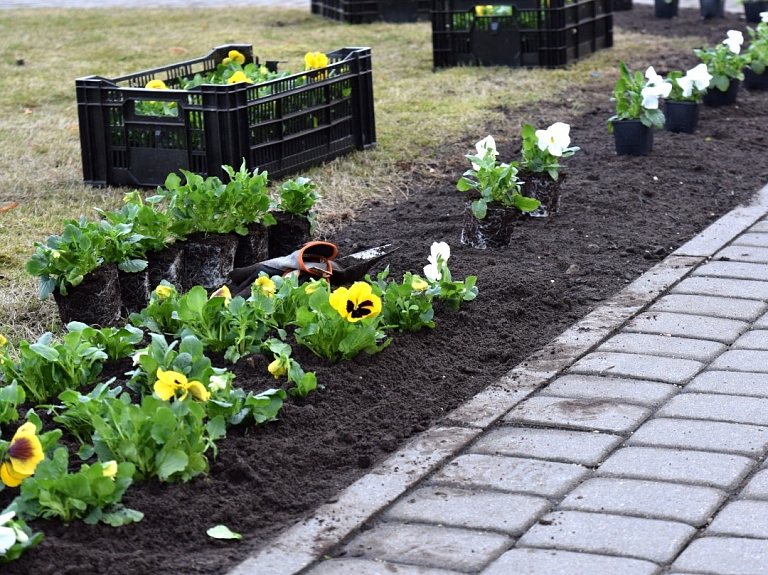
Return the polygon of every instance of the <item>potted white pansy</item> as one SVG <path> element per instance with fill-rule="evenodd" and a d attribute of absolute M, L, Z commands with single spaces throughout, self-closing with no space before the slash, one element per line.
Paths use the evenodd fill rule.
<path fill-rule="evenodd" d="M 561 172 L 562 166 L 559 161 L 572 155 L 581 148 L 570 146 L 570 126 L 562 122 L 555 122 L 546 129 L 536 129 L 530 124 L 524 124 L 522 131 L 522 142 L 520 168 L 518 176 L 522 181 L 521 189 L 524 196 L 535 198 L 541 202 L 540 206 L 528 214 L 534 217 L 544 217 L 558 210 L 560 201 L 560 185 L 564 176 Z"/>
<path fill-rule="evenodd" d="M 616 83 L 612 100 L 616 103 L 616 114 L 607 120 L 609 132 L 614 134 L 617 155 L 647 155 L 652 151 L 653 139 L 653 128 L 660 129 L 664 126 L 665 118 L 663 113 L 659 108 L 659 100 L 669 95 L 671 87 L 661 76 L 657 74 L 652 66 L 646 70 L 645 77 L 639 71 L 632 73 L 628 68 L 622 60 L 619 64 L 620 76 Z"/>
<path fill-rule="evenodd" d="M 707 90 L 712 77 L 705 64 L 701 63 L 689 70 L 684 74 L 679 71 L 669 72 L 665 80 L 672 87 L 664 103 L 665 121 L 665 130 L 673 132 L 693 133 L 698 122 L 700 102 Z"/>
<path fill-rule="evenodd" d="M 768 10 L 768 0 L 737 0 L 737 3 L 742 3 L 744 6 L 745 20 L 749 23 L 757 23 L 761 22 L 762 14 Z"/>
<path fill-rule="evenodd" d="M 498 153 L 494 139 L 488 136 L 476 144 L 477 155 L 465 155 L 473 167 L 465 172 L 457 183 L 457 189 L 462 192 L 468 192 L 472 197 L 466 206 L 461 237 L 462 244 L 470 245 L 478 249 L 484 249 L 489 246 L 502 247 L 509 243 L 514 225 L 523 212 L 530 212 L 538 208 L 540 203 L 537 199 L 522 196 L 516 163 L 502 163 L 497 160 Z"/>
<path fill-rule="evenodd" d="M 759 14 L 761 20 L 756 29 L 749 27 L 747 29 L 750 38 L 750 43 L 745 51 L 745 55 L 749 60 L 748 66 L 743 70 L 744 76 L 744 88 L 751 90 L 768 90 L 768 73 L 766 69 L 768 66 L 768 11 L 764 11 Z"/>
<path fill-rule="evenodd" d="M 693 51 L 707 67 L 708 71 L 712 76 L 708 89 L 702 100 L 705 105 L 715 107 L 733 104 L 735 102 L 740 84 L 744 78 L 743 69 L 748 64 L 748 57 L 741 53 L 741 48 L 744 41 L 742 32 L 735 30 L 728 30 L 726 38 L 718 46 L 699 49 Z"/>

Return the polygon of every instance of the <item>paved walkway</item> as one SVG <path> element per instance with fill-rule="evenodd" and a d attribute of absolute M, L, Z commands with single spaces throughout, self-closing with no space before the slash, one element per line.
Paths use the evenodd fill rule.
<path fill-rule="evenodd" d="M 464 572 L 486 575 L 768 575 L 768 381 L 768 185 L 752 205 L 735 209 L 494 384 L 446 417 L 441 425 L 424 433 L 328 503 L 232 571 L 230 575 L 457 575 Z"/>

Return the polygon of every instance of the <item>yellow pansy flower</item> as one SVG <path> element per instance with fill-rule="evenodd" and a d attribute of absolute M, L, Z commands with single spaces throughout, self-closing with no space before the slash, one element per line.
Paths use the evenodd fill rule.
<path fill-rule="evenodd" d="M 329 60 L 326 54 L 319 52 L 308 52 L 304 58 L 305 66 L 305 70 L 315 69 L 324 67 L 328 65 Z"/>
<path fill-rule="evenodd" d="M 118 463 L 114 460 L 112 460 L 102 464 L 103 476 L 108 477 L 114 481 L 116 474 L 118 470 Z"/>
<path fill-rule="evenodd" d="M 7 339 L 1 333 L 0 335 L 0 346 L 5 346 L 7 343 Z"/>
<path fill-rule="evenodd" d="M 311 295 L 320 288 L 323 284 L 323 282 L 312 280 L 304 285 L 304 290 L 306 294 Z"/>
<path fill-rule="evenodd" d="M 11 441 L 6 455 L 8 459 L 0 467 L 0 480 L 9 487 L 17 487 L 23 479 L 34 474 L 36 467 L 44 458 L 41 442 L 37 436 L 36 426 L 31 422 L 27 422 L 18 428 Z"/>
<path fill-rule="evenodd" d="M 222 60 L 222 64 L 226 66 L 231 62 L 235 62 L 241 65 L 245 65 L 245 56 L 237 50 L 232 50 L 228 52 L 228 56 Z"/>
<path fill-rule="evenodd" d="M 413 276 L 411 283 L 411 286 L 414 291 L 423 291 L 428 289 L 429 285 L 426 281 L 421 278 L 417 276 Z"/>
<path fill-rule="evenodd" d="M 287 367 L 281 359 L 276 359 L 268 365 L 268 370 L 276 379 L 283 375 L 287 372 Z"/>
<path fill-rule="evenodd" d="M 158 79 L 153 79 L 148 82 L 145 86 L 146 89 L 167 90 L 168 88 L 166 84 L 162 80 Z"/>
<path fill-rule="evenodd" d="M 177 392 L 181 392 L 177 400 L 184 401 L 190 393 L 195 399 L 203 401 L 208 401 L 210 394 L 203 384 L 197 381 L 189 381 L 185 375 L 171 370 L 164 372 L 162 368 L 158 368 L 157 373 L 157 380 L 153 387 L 154 391 L 160 399 L 167 401 L 176 396 Z"/>
<path fill-rule="evenodd" d="M 265 276 L 261 276 L 256 280 L 255 285 L 259 292 L 270 298 L 274 296 L 276 290 L 276 286 L 273 280 Z"/>
<path fill-rule="evenodd" d="M 370 317 L 374 317 L 380 313 L 382 305 L 379 297 L 372 293 L 371 285 L 365 282 L 356 282 L 349 289 L 341 287 L 334 291 L 329 297 L 329 304 L 343 317 L 351 322 L 356 322 L 362 319 Z"/>
<path fill-rule="evenodd" d="M 236 71 L 228 80 L 228 84 L 232 84 L 240 82 L 244 82 L 252 84 L 254 82 L 246 76 L 244 72 L 240 71 Z"/>
<path fill-rule="evenodd" d="M 161 299 L 166 299 L 172 295 L 172 290 L 169 286 L 159 285 L 155 290 L 156 295 Z"/>
<path fill-rule="evenodd" d="M 224 297 L 224 304 L 226 308 L 229 304 L 232 298 L 229 288 L 226 285 L 221 287 L 212 293 L 209 299 L 213 299 L 215 297 Z"/>

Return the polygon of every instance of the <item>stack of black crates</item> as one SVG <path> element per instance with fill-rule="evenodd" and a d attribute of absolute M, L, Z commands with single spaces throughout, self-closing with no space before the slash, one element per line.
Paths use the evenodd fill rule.
<path fill-rule="evenodd" d="M 350 24 L 362 24 L 382 21 L 393 23 L 414 22 L 418 20 L 428 21 L 430 16 L 430 0 L 311 0 L 311 12 L 322 17 Z"/>
<path fill-rule="evenodd" d="M 463 65 L 495 65 L 554 68 L 563 66 L 596 51 L 613 45 L 612 0 L 518 0 L 501 4 L 511 5 L 510 15 L 479 15 L 486 12 L 483 6 L 478 11 L 477 0 L 432 0 L 431 12 L 434 68 L 442 68 Z"/>

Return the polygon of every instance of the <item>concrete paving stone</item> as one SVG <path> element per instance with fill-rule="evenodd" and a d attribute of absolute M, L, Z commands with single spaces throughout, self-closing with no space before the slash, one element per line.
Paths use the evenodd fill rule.
<path fill-rule="evenodd" d="M 693 294 L 730 297 L 768 301 L 768 281 L 754 281 L 712 277 L 694 276 L 685 278 L 671 290 L 671 294 Z"/>
<path fill-rule="evenodd" d="M 764 233 L 768 232 L 768 219 L 763 219 L 749 228 L 748 232 Z"/>
<path fill-rule="evenodd" d="M 748 206 L 740 206 L 732 210 L 716 220 L 704 230 L 672 253 L 676 254 L 692 256 L 710 256 L 727 244 L 747 227 L 759 220 L 765 213 L 765 207 L 758 203 Z"/>
<path fill-rule="evenodd" d="M 512 541 L 507 535 L 479 531 L 427 525 L 412 525 L 400 523 L 382 523 L 367 531 L 363 532 L 343 547 L 348 556 L 426 566 L 459 571 L 477 571 L 484 567 L 509 547 Z"/>
<path fill-rule="evenodd" d="M 731 349 L 741 349 L 764 350 L 768 350 L 768 330 L 764 329 L 752 329 L 740 337 L 731 345 Z"/>
<path fill-rule="evenodd" d="M 662 563 L 671 561 L 695 534 L 697 530 L 692 526 L 677 522 L 574 511 L 556 511 L 546 515 L 518 540 L 518 547 L 552 548 L 601 554 L 616 555 Z"/>
<path fill-rule="evenodd" d="M 660 334 L 665 335 L 710 340 L 730 344 L 749 328 L 749 324 L 743 321 L 686 314 L 662 312 L 644 312 L 629 322 L 623 331 L 627 332 Z"/>
<path fill-rule="evenodd" d="M 681 571 L 687 574 L 694 572 L 721 575 L 768 575 L 768 541 L 743 538 L 719 537 L 704 537 L 695 540 L 684 550 L 673 564 L 672 569 Z"/>
<path fill-rule="evenodd" d="M 739 498 L 750 499 L 768 500 L 768 470 L 763 469 L 753 476 L 739 494 Z"/>
<path fill-rule="evenodd" d="M 762 247 L 742 245 L 732 245 L 724 248 L 717 253 L 716 258 L 725 258 L 731 261 L 759 263 L 768 263 L 768 248 Z"/>
<path fill-rule="evenodd" d="M 487 568 L 480 575 L 585 575 L 589 574 L 620 575 L 657 575 L 660 571 L 660 567 L 650 562 L 622 557 L 611 557 L 607 556 L 558 550 L 527 548 L 515 548 L 505 553 Z"/>
<path fill-rule="evenodd" d="M 725 492 L 709 487 L 683 485 L 665 482 L 606 478 L 592 478 L 581 484 L 564 499 L 557 510 L 576 510 L 635 516 L 654 519 L 662 519 L 682 522 L 700 527 L 706 523 L 727 496 Z"/>
<path fill-rule="evenodd" d="M 485 488 L 550 497 L 560 496 L 570 490 L 590 474 L 590 470 L 578 465 L 519 458 L 478 454 L 468 454 L 460 456 L 437 472 L 432 478 L 433 483 L 448 484 L 457 484 L 465 488 Z"/>
<path fill-rule="evenodd" d="M 639 379 L 657 381 L 676 384 L 681 384 L 686 382 L 704 367 L 703 363 L 692 360 L 643 355 L 608 352 L 593 352 L 578 360 L 567 372 L 572 373 L 579 373 L 591 375 L 626 377 L 635 377 Z"/>
<path fill-rule="evenodd" d="M 768 399 L 762 398 L 712 394 L 688 393 L 681 393 L 673 398 L 658 411 L 657 416 L 690 419 L 699 419 L 768 426 Z"/>
<path fill-rule="evenodd" d="M 524 457 L 579 464 L 586 466 L 594 466 L 601 462 L 609 453 L 623 441 L 622 437 L 609 434 L 590 432 L 531 428 L 503 427 L 485 434 L 469 451 L 475 453 Z"/>
<path fill-rule="evenodd" d="M 595 400 L 534 396 L 513 408 L 504 418 L 504 422 L 542 425 L 614 432 L 625 432 L 634 429 L 649 416 L 650 410 L 640 406 L 618 403 L 606 400 Z"/>
<path fill-rule="evenodd" d="M 627 441 L 627 445 L 664 447 L 738 454 L 755 458 L 762 457 L 768 449 L 768 427 L 712 421 L 658 418 L 645 422 Z"/>
<path fill-rule="evenodd" d="M 352 559 L 342 558 L 323 561 L 305 573 L 305 575 L 459 575 L 459 572 L 420 566 L 406 565 L 359 559 Z"/>
<path fill-rule="evenodd" d="M 738 500 L 727 504 L 716 516 L 706 532 L 706 536 L 720 535 L 768 539 L 768 502 L 764 501 L 744 500 Z"/>
<path fill-rule="evenodd" d="M 752 328 L 753 329 L 768 329 L 768 314 L 765 314 L 759 318 L 753 323 Z"/>
<path fill-rule="evenodd" d="M 624 378 L 594 376 L 574 374 L 559 377 L 540 391 L 538 395 L 565 397 L 580 399 L 605 400 L 612 400 L 624 403 L 631 403 L 648 406 L 655 406 L 663 403 L 681 390 L 677 387 L 669 384 Z"/>
<path fill-rule="evenodd" d="M 752 459 L 737 455 L 646 447 L 626 447 L 617 451 L 596 471 L 597 475 L 607 477 L 644 479 L 709 486 L 724 489 L 734 489 L 756 464 Z"/>
<path fill-rule="evenodd" d="M 713 370 L 703 372 L 696 376 L 685 388 L 685 392 L 692 392 L 712 394 L 738 395 L 768 398 L 768 374 L 741 372 L 719 371 Z"/>
<path fill-rule="evenodd" d="M 695 276 L 724 277 L 728 278 L 763 281 L 768 280 L 768 265 L 764 264 L 740 262 L 735 262 L 711 260 L 694 270 L 690 275 Z"/>
<path fill-rule="evenodd" d="M 670 294 L 664 296 L 649 308 L 648 312 L 664 312 L 693 314 L 747 321 L 753 321 L 765 312 L 768 306 L 765 302 L 756 300 L 731 297 L 720 297 L 704 295 Z"/>
<path fill-rule="evenodd" d="M 740 245 L 749 246 L 768 247 L 768 233 L 762 232 L 748 232 L 742 234 L 734 239 L 731 245 Z"/>
<path fill-rule="evenodd" d="M 663 335 L 639 333 L 618 333 L 597 348 L 596 352 L 611 352 L 655 355 L 675 358 L 690 359 L 708 363 L 727 349 L 726 345 L 718 342 L 699 339 L 672 337 Z"/>
<path fill-rule="evenodd" d="M 764 373 L 768 373 L 768 351 L 764 350 L 730 350 L 715 359 L 710 365 L 711 369 Z"/>
<path fill-rule="evenodd" d="M 498 531 L 514 535 L 520 535 L 552 506 L 551 502 L 542 498 L 525 495 L 487 491 L 475 491 L 449 488 L 445 486 L 428 486 L 417 490 L 409 494 L 384 513 L 385 520 L 435 524 L 473 529 Z"/>

